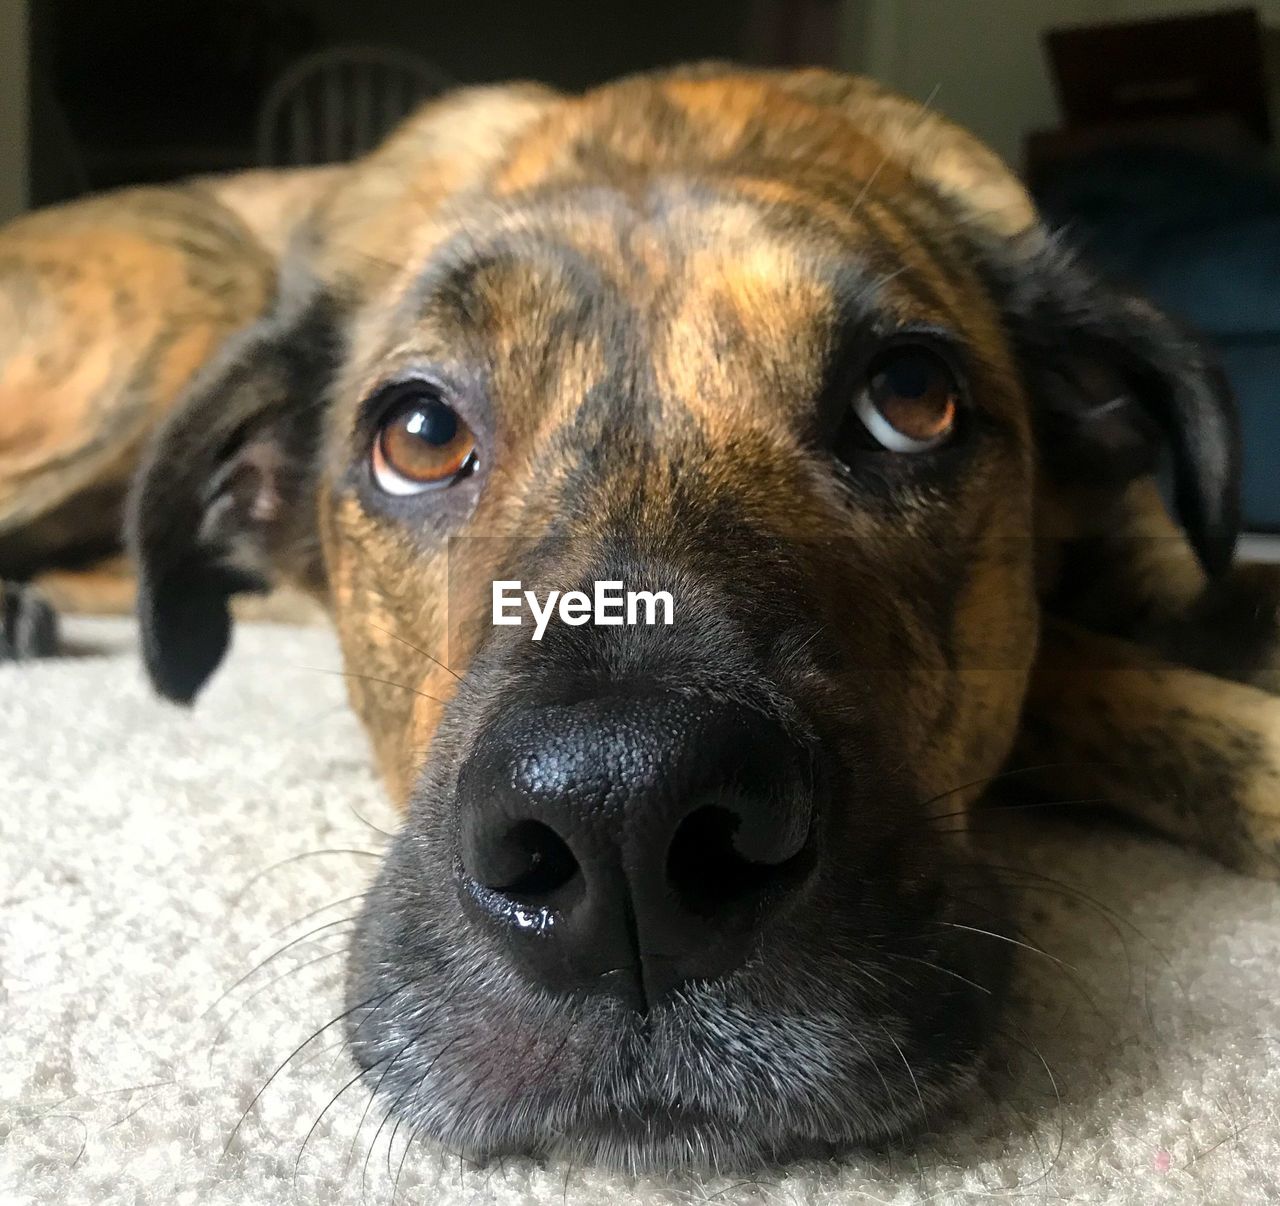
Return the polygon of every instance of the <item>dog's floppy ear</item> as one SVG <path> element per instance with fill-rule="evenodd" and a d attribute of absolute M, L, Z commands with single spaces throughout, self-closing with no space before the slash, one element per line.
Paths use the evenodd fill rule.
<path fill-rule="evenodd" d="M 1155 472 L 1166 449 L 1169 453 L 1175 510 L 1201 563 L 1210 574 L 1222 573 L 1231 561 L 1239 526 L 1240 438 L 1236 411 L 1223 373 L 1203 343 L 1145 299 L 1101 280 L 1052 239 L 1036 231 L 993 254 L 1000 262 L 1002 303 L 1033 407 L 1042 464 L 1047 477 L 1062 484 L 1119 489 L 1135 479 Z"/>
<path fill-rule="evenodd" d="M 507 142 L 558 101 L 555 93 L 536 84 L 466 88 L 419 108 L 374 151 L 346 170 L 311 177 L 303 192 L 305 207 L 275 186 L 264 193 L 251 178 L 205 184 L 226 202 L 252 212 L 254 226 L 274 250 L 290 235 L 276 310 L 223 350 L 160 433 L 134 487 L 127 525 L 139 572 L 139 606 L 146 664 L 157 689 L 174 700 L 190 701 L 221 659 L 230 634 L 229 597 L 286 582 L 320 592 L 322 573 L 315 529 L 315 473 L 323 406 L 338 359 L 338 305 L 378 293 L 396 273 L 415 230 L 439 202 L 482 181 Z"/>
<path fill-rule="evenodd" d="M 320 289 L 307 286 L 284 289 L 276 310 L 230 341 L 194 382 L 186 398 L 160 429 L 136 478 L 128 509 L 127 534 L 138 569 L 138 605 L 146 667 L 157 690 L 174 701 L 190 702 L 223 657 L 230 636 L 229 600 L 236 593 L 266 591 L 282 580 L 318 590 L 322 579 L 315 528 L 315 483 L 322 408 L 337 355 L 333 306 Z"/>

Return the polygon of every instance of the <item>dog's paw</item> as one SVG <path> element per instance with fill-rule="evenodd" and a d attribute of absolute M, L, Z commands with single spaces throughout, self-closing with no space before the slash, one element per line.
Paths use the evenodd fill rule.
<path fill-rule="evenodd" d="M 59 645 L 58 618 L 54 609 L 39 591 L 30 585 L 0 580 L 0 662 L 29 659 L 50 656 L 56 653 Z"/>

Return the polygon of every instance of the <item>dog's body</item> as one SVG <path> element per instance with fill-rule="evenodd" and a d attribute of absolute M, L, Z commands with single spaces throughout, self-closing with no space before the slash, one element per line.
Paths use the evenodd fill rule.
<path fill-rule="evenodd" d="M 957 1093 L 975 1067 L 1001 980 L 998 903 L 969 854 L 962 817 L 1012 754 L 1053 797 L 1103 798 L 1240 868 L 1274 874 L 1280 839 L 1277 584 L 1257 567 L 1233 568 L 1235 440 L 1231 410 L 1198 346 L 1146 304 L 1101 286 L 1053 244 L 1011 174 L 967 134 L 870 84 L 822 73 L 735 73 L 712 67 L 637 78 L 572 100 L 530 85 L 465 92 L 422 111 L 369 158 L 344 169 L 136 191 L 21 220 L 0 245 L 0 577 L 27 580 L 113 552 L 126 482 L 149 442 L 130 517 L 148 665 L 161 691 L 189 700 L 222 655 L 230 595 L 286 585 L 320 598 L 341 635 L 354 701 L 407 822 L 367 908 L 352 970 L 352 1049 L 415 1124 L 476 1154 L 561 1148 L 634 1164 L 748 1161 L 897 1132 Z M 521 577 L 567 589 L 614 577 L 674 592 L 679 618 L 669 630 L 553 628 L 542 643 L 488 624 L 488 584 Z M 9 585 L 7 636 L 15 649 L 48 645 L 53 629 L 32 588 Z M 1181 530 L 1168 516 L 1151 476 L 1158 446 L 1172 446 Z"/>

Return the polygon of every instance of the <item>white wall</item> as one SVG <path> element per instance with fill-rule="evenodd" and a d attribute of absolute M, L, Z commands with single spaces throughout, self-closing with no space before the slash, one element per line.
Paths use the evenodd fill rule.
<path fill-rule="evenodd" d="M 1041 33 L 1052 27 L 1241 7 L 1243 0 L 846 0 L 846 64 L 923 101 L 932 95 L 934 107 L 977 132 L 1012 163 L 1019 163 L 1025 134 L 1032 129 L 1059 124 L 1056 103 L 1041 44 Z M 1280 25 L 1280 0 L 1252 0 L 1268 24 Z"/>
<path fill-rule="evenodd" d="M 28 89 L 27 0 L 0 0 L 0 221 L 6 220 L 26 208 L 28 167 L 27 156 Z"/>

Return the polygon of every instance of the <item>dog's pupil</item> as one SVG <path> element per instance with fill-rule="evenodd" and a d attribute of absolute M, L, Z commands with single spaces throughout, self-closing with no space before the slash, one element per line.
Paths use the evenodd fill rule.
<path fill-rule="evenodd" d="M 435 447 L 445 447 L 457 437 L 459 423 L 457 415 L 447 406 L 437 401 L 432 401 L 410 411 L 406 417 L 405 424 L 406 432 Z"/>
<path fill-rule="evenodd" d="M 891 361 L 884 370 L 886 379 L 885 394 L 918 401 L 932 389 L 940 386 L 938 366 L 929 358 L 918 355 L 903 355 Z"/>

